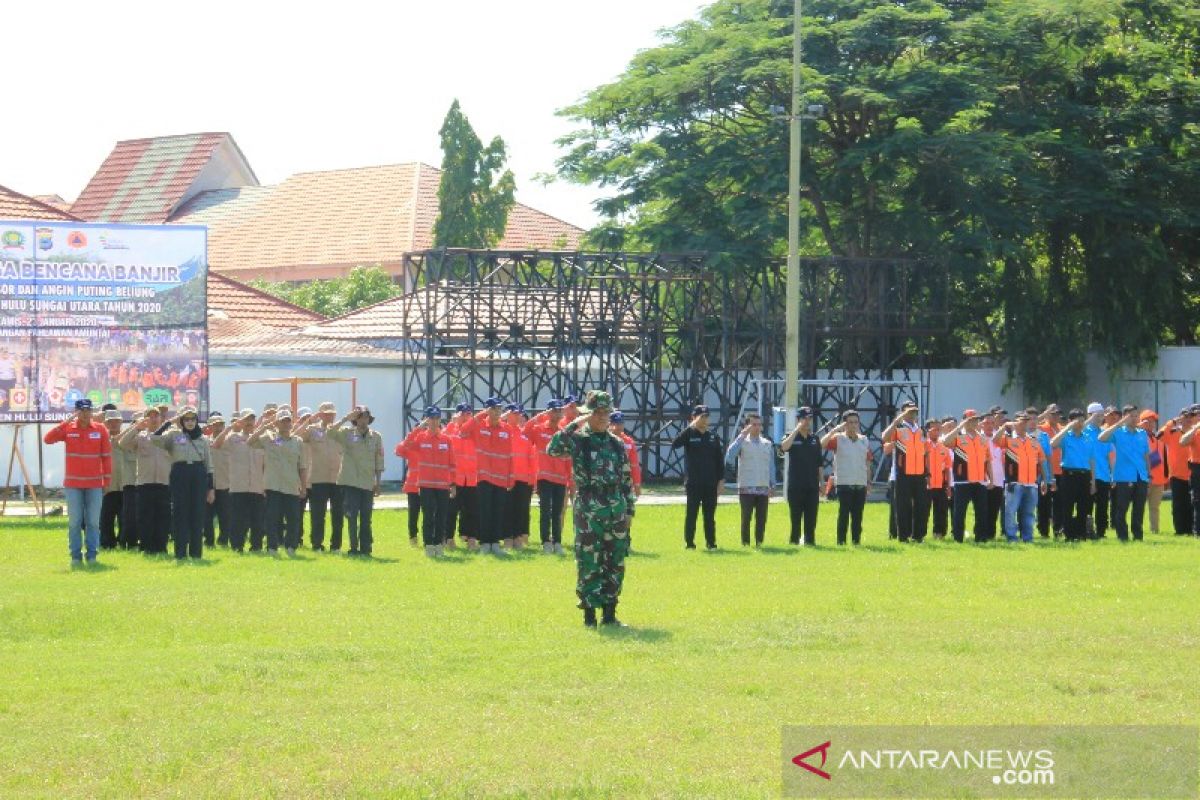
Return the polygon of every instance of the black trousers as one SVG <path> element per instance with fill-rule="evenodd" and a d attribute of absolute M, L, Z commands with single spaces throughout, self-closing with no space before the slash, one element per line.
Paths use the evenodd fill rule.
<path fill-rule="evenodd" d="M 1064 469 L 1057 481 L 1056 502 L 1062 507 L 1063 531 L 1066 539 L 1070 541 L 1078 541 L 1086 538 L 1086 519 L 1090 505 L 1090 470 Z M 1041 535 L 1047 537 L 1047 532 Z"/>
<path fill-rule="evenodd" d="M 542 543 L 561 543 L 563 510 L 566 496 L 566 486 L 552 481 L 544 480 L 539 480 L 537 484 L 539 503 L 539 522 L 540 538 Z"/>
<path fill-rule="evenodd" d="M 945 488 L 928 489 L 929 506 L 931 510 L 932 534 L 937 538 L 944 538 L 948 530 L 948 524 L 950 504 L 950 499 L 947 495 Z"/>
<path fill-rule="evenodd" d="M 348 486 L 339 486 L 343 494 L 343 506 L 349 538 L 350 552 L 371 556 L 373 545 L 373 535 L 372 522 L 374 495 L 371 490 Z"/>
<path fill-rule="evenodd" d="M 100 547 L 104 549 L 111 549 L 117 547 L 119 540 L 119 529 L 123 528 L 122 513 L 124 498 L 123 492 L 118 489 L 104 494 L 102 500 L 100 518 Z"/>
<path fill-rule="evenodd" d="M 1189 462 L 1190 472 L 1190 488 L 1192 507 L 1193 530 L 1200 533 L 1200 464 Z"/>
<path fill-rule="evenodd" d="M 953 488 L 952 534 L 955 541 L 962 543 L 965 539 L 965 522 L 968 503 L 972 506 L 974 514 L 973 532 L 976 543 L 988 541 L 987 520 L 988 493 L 986 487 L 980 483 L 957 483 Z"/>
<path fill-rule="evenodd" d="M 208 473 L 203 463 L 193 463 L 175 462 L 170 471 L 170 488 L 174 542 L 174 554 L 177 559 L 202 557 L 204 532 L 208 513 L 207 495 L 208 485 Z"/>
<path fill-rule="evenodd" d="M 1094 531 L 1093 538 L 1099 539 L 1104 537 L 1109 526 L 1111 505 L 1113 501 L 1112 484 L 1107 481 L 1095 480 L 1096 491 L 1092 498 L 1092 513 L 1094 521 Z"/>
<path fill-rule="evenodd" d="M 143 551 L 147 553 L 165 553 L 171 529 L 171 497 L 170 488 L 164 484 L 144 484 L 137 487 L 137 508 L 138 530 Z"/>
<path fill-rule="evenodd" d="M 894 491 L 894 500 L 896 519 L 897 536 L 900 541 L 905 542 L 911 539 L 920 542 L 925 538 L 928 513 L 927 477 L 922 475 L 897 474 Z"/>
<path fill-rule="evenodd" d="M 419 501 L 423 518 L 422 533 L 424 546 L 435 546 L 443 543 L 443 532 L 445 528 L 445 519 L 448 515 L 450 497 L 448 489 L 421 488 L 419 494 Z"/>
<path fill-rule="evenodd" d="M 890 479 L 888 485 L 887 493 L 886 493 L 889 509 L 889 522 L 888 533 L 889 539 L 898 539 L 896 524 L 896 498 L 895 479 Z"/>
<path fill-rule="evenodd" d="M 231 491 L 229 495 L 229 509 L 230 525 L 229 542 L 231 549 L 241 552 L 246 545 L 248 534 L 253 530 L 258 530 L 257 541 L 260 550 L 262 541 L 261 527 L 256 520 L 264 498 L 256 493 Z"/>
<path fill-rule="evenodd" d="M 479 523 L 478 539 L 481 544 L 496 544 L 503 538 L 506 512 L 507 489 L 486 481 L 480 481 L 477 486 Z"/>
<path fill-rule="evenodd" d="M 209 511 L 206 518 L 205 545 L 211 547 L 217 545 L 228 546 L 231 523 L 229 513 L 229 490 L 223 489 L 216 489 L 214 503 L 209 506 Z"/>
<path fill-rule="evenodd" d="M 1189 481 L 1181 478 L 1172 477 L 1169 482 L 1172 495 L 1172 515 L 1174 530 L 1177 535 L 1188 535 L 1193 533 L 1193 510 L 1191 501 Z"/>
<path fill-rule="evenodd" d="M 506 500 L 506 517 L 505 532 L 502 538 L 513 538 L 523 536 L 528 536 L 530 524 L 530 510 L 533 487 L 528 483 L 517 481 L 509 491 Z"/>
<path fill-rule="evenodd" d="M 1148 489 L 1148 483 L 1144 481 L 1114 483 L 1113 522 L 1119 540 L 1127 541 L 1132 530 L 1132 538 L 1139 541 L 1143 539 L 1143 522 Z M 1132 518 L 1127 520 L 1127 514 Z"/>
<path fill-rule="evenodd" d="M 478 539 L 478 495 L 477 486 L 457 486 L 455 495 L 450 501 L 450 506 L 443 538 L 448 540 L 454 537 L 456 526 L 461 537 L 468 539 Z"/>
<path fill-rule="evenodd" d="M 865 505 L 867 490 L 865 486 L 838 486 L 838 493 L 839 510 L 837 524 L 837 541 L 838 545 L 845 545 L 847 529 L 849 525 L 852 543 L 856 545 L 861 541 L 863 514 Z M 942 497 L 946 499 L 943 492 Z"/>
<path fill-rule="evenodd" d="M 139 547 L 139 539 L 137 513 L 137 488 L 134 484 L 122 488 L 122 512 L 119 538 L 121 547 L 125 549 L 134 549 Z"/>
<path fill-rule="evenodd" d="M 406 492 L 408 513 L 407 520 L 408 533 L 410 540 L 416 540 L 420 529 L 419 524 L 420 516 L 422 508 L 421 503 L 421 493 L 419 489 L 417 492 Z"/>
<path fill-rule="evenodd" d="M 815 545 L 815 535 L 820 495 L 819 487 L 789 487 L 787 497 L 789 508 L 790 525 L 789 544 L 797 545 L 802 542 L 809 545 Z"/>
<path fill-rule="evenodd" d="M 699 486 L 690 484 L 685 485 L 686 502 L 684 532 L 685 544 L 694 547 L 698 513 L 703 512 L 703 524 L 706 546 L 711 548 L 716 546 L 715 514 L 717 503 L 717 487 L 715 483 L 710 485 Z"/>
<path fill-rule="evenodd" d="M 1005 491 L 1003 486 L 992 486 L 987 489 L 987 500 L 985 534 L 988 541 L 992 541 L 996 539 L 999 517 L 1005 502 Z"/>
<path fill-rule="evenodd" d="M 739 494 L 739 501 L 741 513 L 740 526 L 742 545 L 750 545 L 750 529 L 752 517 L 754 522 L 754 541 L 758 544 L 763 544 L 769 506 L 769 496 L 760 494 Z"/>
<path fill-rule="evenodd" d="M 343 511 L 342 494 L 334 483 L 313 483 L 308 494 L 311 517 L 311 539 L 313 548 L 324 547 L 326 515 L 328 509 L 331 530 L 330 551 L 340 550 L 342 542 L 343 524 Z"/>
<path fill-rule="evenodd" d="M 268 550 L 275 551 L 282 545 L 288 549 L 296 549 L 300 542 L 300 521 L 302 514 L 299 496 L 271 490 L 266 491 L 266 521 Z"/>

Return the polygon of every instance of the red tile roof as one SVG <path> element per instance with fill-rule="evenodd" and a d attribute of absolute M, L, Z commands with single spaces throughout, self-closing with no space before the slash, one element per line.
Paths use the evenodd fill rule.
<path fill-rule="evenodd" d="M 222 312 L 215 318 L 236 321 L 262 326 L 289 328 L 312 324 L 326 319 L 322 314 L 301 307 L 211 270 L 209 270 L 207 284 L 209 319 L 214 318 L 214 311 Z"/>
<path fill-rule="evenodd" d="M 405 254 L 431 248 L 441 170 L 424 164 L 403 164 L 296 174 L 279 185 L 205 192 L 191 199 L 172 216 L 170 222 L 208 225 L 209 264 L 222 271 L 277 280 L 302 280 L 343 275 L 356 265 L 380 265 L 396 275 Z M 524 205 L 516 204 L 510 213 L 508 229 L 497 249 L 577 249 L 584 230 Z"/>
<path fill-rule="evenodd" d="M 122 141 L 118 143 L 71 207 L 71 212 L 81 218 L 91 221 L 162 224 L 184 199 L 203 169 L 210 161 L 219 146 L 232 140 L 228 133 L 200 133 Z"/>
<path fill-rule="evenodd" d="M 78 221 L 78 219 L 69 212 L 37 199 L 0 186 L 0 218 L 9 219 L 59 220 Z"/>

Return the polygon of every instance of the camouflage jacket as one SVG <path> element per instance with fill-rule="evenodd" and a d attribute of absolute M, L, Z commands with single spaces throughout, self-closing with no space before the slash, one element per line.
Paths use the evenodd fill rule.
<path fill-rule="evenodd" d="M 572 472 L 578 497 L 582 503 L 596 502 L 607 505 L 615 500 L 625 505 L 625 513 L 632 516 L 635 499 L 629 460 L 622 441 L 610 432 L 592 432 L 586 422 L 570 424 L 554 434 L 547 448 L 547 454 L 556 457 L 570 457 L 572 464 Z"/>

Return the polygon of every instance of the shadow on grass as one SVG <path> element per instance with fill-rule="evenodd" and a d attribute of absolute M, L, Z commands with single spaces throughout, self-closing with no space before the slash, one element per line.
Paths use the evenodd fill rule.
<path fill-rule="evenodd" d="M 628 553 L 627 558 L 650 559 L 660 559 L 661 555 L 657 553 L 637 550 L 632 550 Z"/>
<path fill-rule="evenodd" d="M 109 572 L 117 570 L 119 568 L 111 563 L 99 562 L 88 565 L 72 565 L 68 567 L 67 571 L 73 573 L 83 574 Z"/>
<path fill-rule="evenodd" d="M 203 558 L 195 558 L 173 559 L 176 566 L 183 567 L 211 567 L 220 563 L 220 561 L 201 557 Z"/>
<path fill-rule="evenodd" d="M 668 641 L 672 639 L 673 633 L 666 629 L 628 625 L 621 627 L 609 625 L 599 625 L 596 630 L 602 638 L 616 640 L 631 640 L 650 643 L 659 643 Z"/>
<path fill-rule="evenodd" d="M 893 555 L 903 553 L 905 548 L 898 544 L 890 545 L 859 545 L 855 548 L 869 552 Z"/>
<path fill-rule="evenodd" d="M 378 565 L 399 563 L 400 559 L 391 557 L 373 556 L 360 556 L 347 556 L 345 560 L 349 563 L 373 564 Z"/>
<path fill-rule="evenodd" d="M 751 555 L 751 550 L 732 549 L 719 547 L 715 549 L 705 549 L 698 551 L 706 556 L 722 557 L 727 556 L 732 556 L 745 557 Z"/>

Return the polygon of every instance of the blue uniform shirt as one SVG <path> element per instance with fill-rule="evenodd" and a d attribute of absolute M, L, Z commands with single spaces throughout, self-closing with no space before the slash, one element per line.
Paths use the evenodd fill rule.
<path fill-rule="evenodd" d="M 1077 469 L 1090 470 L 1094 444 L 1085 431 L 1077 434 L 1069 431 L 1060 439 L 1059 448 L 1062 454 L 1061 465 L 1062 469 Z"/>
<path fill-rule="evenodd" d="M 1087 425 L 1084 430 L 1086 434 L 1093 444 L 1093 451 L 1092 456 L 1095 462 L 1094 469 L 1094 480 L 1111 483 L 1113 479 L 1110 462 L 1110 456 L 1114 447 L 1111 440 L 1107 442 L 1101 442 L 1097 439 L 1102 429 L 1093 425 Z"/>
<path fill-rule="evenodd" d="M 1144 481 L 1148 482 L 1149 476 L 1146 457 L 1149 452 L 1149 440 L 1147 432 L 1139 428 L 1130 431 L 1124 426 L 1114 431 L 1111 440 L 1116 452 L 1116 460 L 1113 472 L 1113 480 L 1117 483 Z"/>

